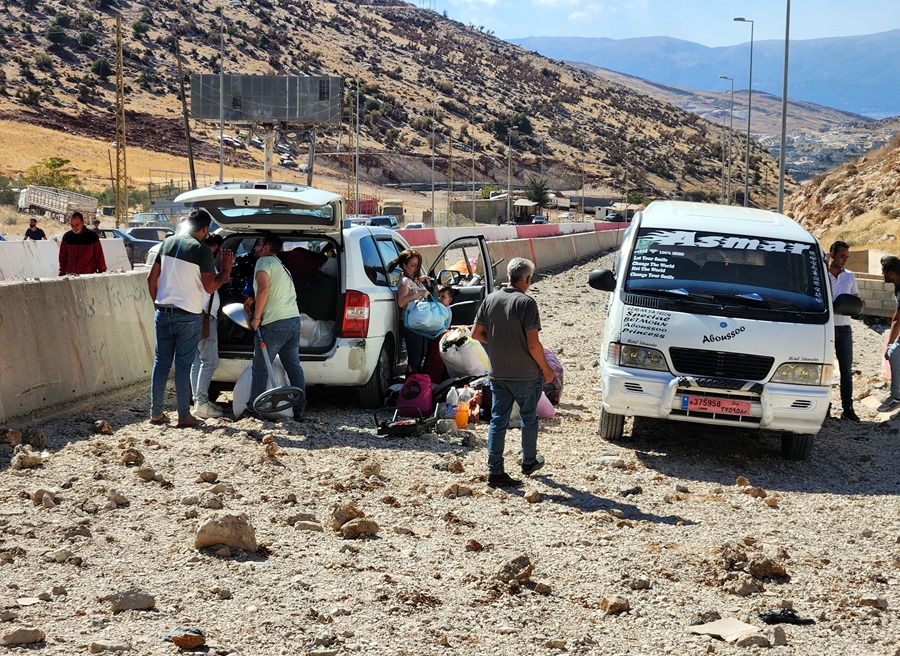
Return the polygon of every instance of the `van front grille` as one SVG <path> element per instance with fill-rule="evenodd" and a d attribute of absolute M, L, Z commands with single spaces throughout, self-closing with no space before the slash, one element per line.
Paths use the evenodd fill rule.
<path fill-rule="evenodd" d="M 774 363 L 774 357 L 761 356 L 696 349 L 678 348 L 671 348 L 669 352 L 674 367 L 677 373 L 686 375 L 723 377 L 746 380 L 764 380 L 768 375 Z"/>

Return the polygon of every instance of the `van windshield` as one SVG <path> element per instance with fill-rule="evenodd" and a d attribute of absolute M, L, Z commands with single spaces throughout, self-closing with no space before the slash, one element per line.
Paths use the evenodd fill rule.
<path fill-rule="evenodd" d="M 767 313 L 778 312 L 812 313 L 827 316 L 826 285 L 819 246 L 813 242 L 797 242 L 757 237 L 699 231 L 644 228 L 636 236 L 634 252 L 626 277 L 625 291 L 632 294 L 655 296 L 715 307 L 717 311 L 733 306 L 744 308 L 740 314 L 765 318 Z"/>

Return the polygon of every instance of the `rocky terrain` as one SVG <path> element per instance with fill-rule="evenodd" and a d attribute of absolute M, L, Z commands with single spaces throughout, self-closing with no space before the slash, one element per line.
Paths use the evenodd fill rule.
<path fill-rule="evenodd" d="M 597 360 L 606 298 L 586 286 L 587 271 L 612 260 L 609 255 L 542 275 L 532 289 L 541 306 L 544 344 L 557 350 L 565 371 L 565 390 L 556 417 L 542 422 L 539 446 L 548 464 L 517 491 L 492 490 L 485 485 L 486 427 L 393 440 L 377 436 L 371 415 L 339 394 L 314 393 L 305 423 L 211 420 L 197 430 L 149 425 L 147 389 L 42 423 L 9 425 L 6 442 L 21 438 L 32 447 L 0 446 L 0 639 L 10 652 L 67 655 L 83 653 L 174 654 L 193 646 L 209 654 L 539 654 L 787 654 L 898 656 L 900 640 L 900 421 L 873 412 L 884 390 L 880 326 L 854 321 L 859 424 L 828 418 L 807 462 L 783 461 L 776 436 L 741 430 L 715 431 L 684 424 L 627 421 L 625 441 L 610 445 L 597 436 Z M 752 625 L 731 642 L 689 631 L 720 616 Z M 766 625 L 758 613 L 788 609 L 813 623 Z M 508 439 L 507 469 L 516 474 L 517 431 Z"/>

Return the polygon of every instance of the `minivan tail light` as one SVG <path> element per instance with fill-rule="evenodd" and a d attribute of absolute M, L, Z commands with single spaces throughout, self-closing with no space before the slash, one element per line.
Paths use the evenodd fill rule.
<path fill-rule="evenodd" d="M 369 296 L 365 293 L 354 290 L 347 290 L 345 297 L 345 302 L 341 332 L 343 337 L 354 337 L 365 338 L 368 332 L 370 313 L 370 303 Z"/>

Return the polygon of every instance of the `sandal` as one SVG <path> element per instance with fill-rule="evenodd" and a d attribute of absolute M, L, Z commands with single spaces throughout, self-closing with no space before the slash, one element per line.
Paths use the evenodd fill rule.
<path fill-rule="evenodd" d="M 177 428 L 195 428 L 203 425 L 203 422 L 194 417 L 184 419 L 179 419 L 176 425 Z"/>
<path fill-rule="evenodd" d="M 159 418 L 152 418 L 149 420 L 150 424 L 155 425 L 165 425 L 169 423 L 169 418 L 166 414 L 162 414 Z"/>

